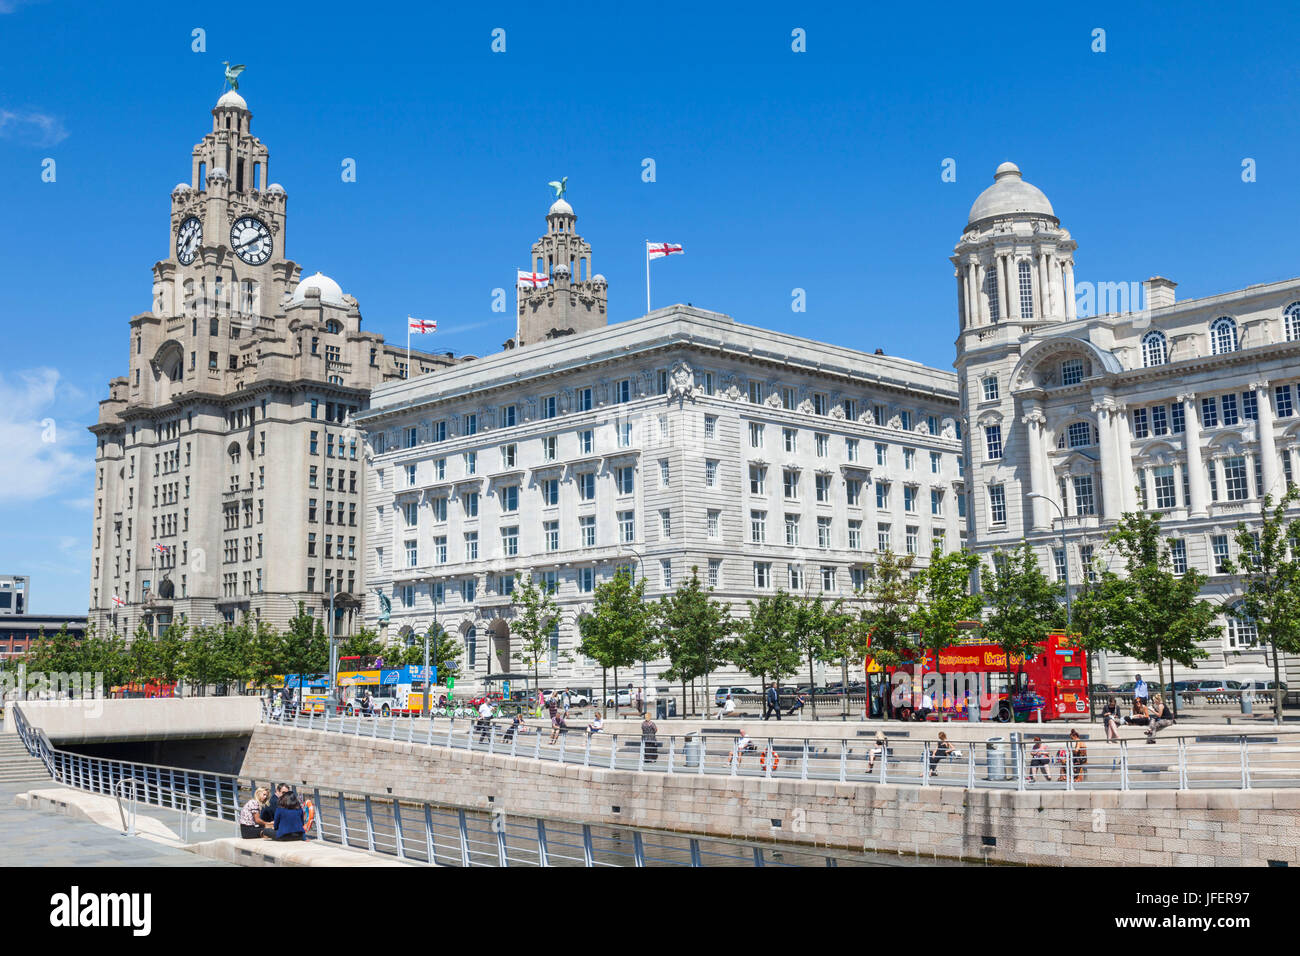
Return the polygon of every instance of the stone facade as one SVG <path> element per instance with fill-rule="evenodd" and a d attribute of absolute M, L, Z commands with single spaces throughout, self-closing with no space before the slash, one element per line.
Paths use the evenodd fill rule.
<path fill-rule="evenodd" d="M 671 591 L 698 569 L 700 578 L 742 613 L 746 601 L 777 590 L 849 597 L 882 546 L 927 558 L 936 539 L 948 550 L 964 544 L 963 478 L 954 376 L 918 364 L 738 324 L 725 315 L 676 305 L 638 319 L 531 348 L 512 350 L 374 391 L 370 410 L 356 418 L 369 440 L 366 578 L 370 587 L 393 594 L 391 629 L 422 634 L 435 618 L 467 645 L 460 678 L 531 669 L 510 645 L 511 590 L 525 575 L 554 586 L 561 616 L 541 672 L 544 685 L 601 686 L 601 670 L 578 653 L 578 619 L 591 609 L 594 587 L 622 565 L 645 575 L 652 598 Z M 378 596 L 367 597 L 367 621 L 378 623 Z"/>
<path fill-rule="evenodd" d="M 957 271 L 960 330 L 956 360 L 971 476 L 971 539 L 980 554 L 1027 539 L 1039 550 L 1045 570 L 1078 585 L 1091 560 L 1113 560 L 1102 539 L 1124 511 L 1159 510 L 1183 565 L 1211 575 L 1204 594 L 1227 609 L 1240 593 L 1240 581 L 1219 571 L 1219 555 L 1236 557 L 1235 526 L 1258 523 L 1262 495 L 1281 496 L 1300 467 L 1300 279 L 1251 286 L 1242 290 L 1181 302 L 1175 301 L 1175 282 L 1157 277 L 1145 283 L 1145 309 L 1076 318 L 1073 268 L 1075 244 L 1059 223 L 1045 195 L 1023 181 L 1013 164 L 1003 164 L 993 185 L 979 197 L 952 259 Z M 1224 613 L 1223 639 L 1210 646 L 1197 676 L 1233 678 L 1272 677 L 1271 662 L 1252 631 Z M 1131 661 L 1103 658 L 1096 678 L 1113 682 L 1131 679 L 1138 667 Z M 1121 292 L 1127 309 L 1127 285 L 1096 292 Z"/>
<path fill-rule="evenodd" d="M 269 177 L 269 151 L 250 131 L 251 115 L 241 95 L 228 91 L 212 111 L 212 129 L 193 150 L 189 180 L 173 188 L 168 226 L 169 256 L 153 266 L 153 308 L 130 319 L 128 374 L 112 379 L 93 431 L 97 439 L 90 618 L 96 629 L 130 634 L 141 622 L 153 630 L 175 620 L 215 623 L 249 613 L 283 627 L 302 601 L 315 612 L 327 604 L 327 591 L 359 592 L 364 539 L 364 458 L 351 417 L 366 407 L 372 386 L 405 375 L 405 351 L 362 329 L 358 303 L 320 273 L 300 281 L 300 266 L 286 258 L 287 193 Z M 411 353 L 422 372 L 455 364 L 451 357 Z M 358 622 L 346 611 L 340 619 L 340 633 Z"/>
<path fill-rule="evenodd" d="M 607 284 L 603 275 L 592 274 L 591 247 L 575 230 L 576 215 L 567 201 L 560 197 L 551 205 L 546 218 L 548 231 L 532 246 L 530 272 L 550 280 L 544 285 L 517 284 L 517 331 L 515 339 L 505 344 L 510 347 L 538 344 L 557 337 L 603 328 L 607 323 Z"/>

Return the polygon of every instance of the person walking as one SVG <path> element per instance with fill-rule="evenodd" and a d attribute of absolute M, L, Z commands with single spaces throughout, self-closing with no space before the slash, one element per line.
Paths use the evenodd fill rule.
<path fill-rule="evenodd" d="M 779 699 L 777 690 L 775 684 L 768 684 L 765 693 L 765 703 L 763 716 L 763 720 L 768 720 L 773 711 L 777 713 L 779 720 Z"/>
<path fill-rule="evenodd" d="M 494 711 L 493 705 L 485 696 L 478 708 L 478 717 L 479 743 L 488 742 L 491 733 L 492 723 L 492 719 Z"/>
<path fill-rule="evenodd" d="M 637 687 L 635 695 L 635 703 L 638 714 L 644 717 L 645 715 L 645 702 L 644 687 Z"/>

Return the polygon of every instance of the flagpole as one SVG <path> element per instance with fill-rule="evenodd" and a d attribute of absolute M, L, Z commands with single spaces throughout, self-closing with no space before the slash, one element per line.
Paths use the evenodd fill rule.
<path fill-rule="evenodd" d="M 646 261 L 646 284 L 647 306 L 647 315 L 651 310 L 650 277 L 650 267 L 649 242 L 647 239 L 645 251 Z"/>
<path fill-rule="evenodd" d="M 411 318 L 408 314 L 408 326 L 407 343 L 406 356 L 407 360 L 404 378 L 409 379 L 410 360 L 410 355 L 411 349 L 410 345 L 411 329 Z"/>

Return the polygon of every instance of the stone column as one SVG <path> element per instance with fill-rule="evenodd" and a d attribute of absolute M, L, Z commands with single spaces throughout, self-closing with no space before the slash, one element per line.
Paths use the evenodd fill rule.
<path fill-rule="evenodd" d="M 965 281 L 964 270 L 959 268 L 955 275 L 957 285 L 959 330 L 964 331 L 969 327 L 969 321 L 966 308 Z"/>
<path fill-rule="evenodd" d="M 1177 396 L 1177 400 L 1183 404 L 1185 425 L 1184 440 L 1184 447 L 1189 480 L 1190 501 L 1188 503 L 1189 517 L 1203 517 L 1207 515 L 1208 498 L 1207 475 L 1202 456 L 1199 421 L 1196 405 L 1196 396 L 1192 393 L 1185 393 Z"/>
<path fill-rule="evenodd" d="M 1073 268 L 1072 261 L 1067 260 L 1063 263 L 1065 288 L 1064 292 L 1064 301 L 1067 319 L 1073 321 L 1077 319 L 1076 310 Z"/>
<path fill-rule="evenodd" d="M 1018 280 L 1015 260 L 1013 255 L 1009 254 L 1004 257 L 1005 269 L 1007 277 L 1007 291 L 1008 317 L 1015 319 L 1021 318 L 1019 301 Z"/>
<path fill-rule="evenodd" d="M 987 298 L 984 265 L 980 262 L 976 262 L 973 266 L 976 284 L 976 304 L 980 320 L 980 325 L 987 325 L 990 320 L 990 314 Z"/>
<path fill-rule="evenodd" d="M 1172 464 L 1173 472 L 1174 492 L 1175 508 L 1181 503 L 1183 507 L 1187 507 L 1187 502 L 1183 500 L 1183 495 L 1182 491 L 1183 483 L 1182 479 L 1184 465 L 1179 461 L 1175 459 Z"/>
<path fill-rule="evenodd" d="M 1043 449 L 1045 417 L 1041 410 L 1033 408 L 1021 420 L 1027 427 L 1028 440 L 1027 445 L 1030 469 L 1030 492 L 1054 496 L 1047 484 L 1045 455 Z M 1048 511 L 1048 502 L 1040 498 L 1030 497 L 1032 531 L 1049 530 L 1051 526 Z"/>
<path fill-rule="evenodd" d="M 1218 501 L 1223 502 L 1228 501 L 1223 462 L 1224 455 L 1220 454 L 1215 454 L 1211 459 L 1210 465 L 1214 470 L 1215 482 L 1215 486 L 1218 492 Z"/>
<path fill-rule="evenodd" d="M 1063 304 L 1063 283 L 1059 259 L 1053 258 L 1049 264 L 1049 269 L 1051 281 L 1053 308 L 1052 313 L 1055 319 L 1064 319 L 1065 311 Z"/>
<path fill-rule="evenodd" d="M 1101 508 L 1102 516 L 1107 519 L 1118 519 L 1122 506 L 1122 497 L 1116 486 L 1120 478 L 1116 470 L 1117 444 L 1112 429 L 1112 417 L 1113 405 L 1104 402 L 1092 404 L 1091 409 L 1097 419 L 1100 458 Z"/>
<path fill-rule="evenodd" d="M 1132 453 L 1132 435 L 1126 405 L 1115 405 L 1114 429 L 1117 448 L 1117 460 L 1121 484 L 1119 496 L 1122 510 L 1132 512 L 1137 510 L 1137 501 Z"/>
<path fill-rule="evenodd" d="M 1256 424 L 1259 437 L 1259 453 L 1261 457 L 1263 488 L 1257 490 L 1261 499 L 1265 493 L 1271 495 L 1275 501 L 1286 492 L 1285 483 L 1277 452 L 1274 430 L 1274 419 L 1270 396 L 1268 381 L 1258 381 L 1249 385 L 1256 395 L 1258 419 Z"/>
<path fill-rule="evenodd" d="M 1039 253 L 1037 268 L 1039 279 L 1040 294 L 1038 308 L 1038 314 L 1040 318 L 1046 318 L 1050 316 L 1050 282 L 1047 264 L 1048 258 L 1046 253 Z"/>

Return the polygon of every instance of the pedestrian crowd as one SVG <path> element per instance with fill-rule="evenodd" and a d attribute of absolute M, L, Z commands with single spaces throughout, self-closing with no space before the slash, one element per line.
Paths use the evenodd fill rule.
<path fill-rule="evenodd" d="M 272 790 L 266 787 L 258 787 L 241 809 L 239 816 L 240 836 L 245 839 L 266 839 L 280 841 L 301 841 L 309 838 L 310 831 L 315 822 L 315 808 L 311 799 L 301 799 L 289 784 L 281 783 Z"/>

